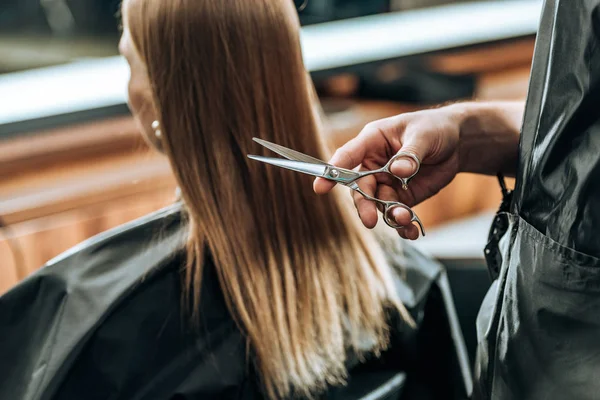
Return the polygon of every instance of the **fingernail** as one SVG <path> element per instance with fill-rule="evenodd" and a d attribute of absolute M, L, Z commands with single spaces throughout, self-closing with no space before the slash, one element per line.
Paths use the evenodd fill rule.
<path fill-rule="evenodd" d="M 395 161 L 392 165 L 393 170 L 397 172 L 401 172 L 403 176 L 404 175 L 410 175 L 415 170 L 416 166 L 414 162 L 414 161 L 406 159 L 402 159 Z"/>

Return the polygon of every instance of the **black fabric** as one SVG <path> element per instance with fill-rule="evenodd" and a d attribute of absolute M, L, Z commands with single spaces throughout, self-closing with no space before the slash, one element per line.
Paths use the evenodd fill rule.
<path fill-rule="evenodd" d="M 478 349 L 475 392 L 475 399 L 598 399 L 600 391 L 600 252 L 600 69 L 600 0 L 546 0 L 537 37 L 528 97 L 521 136 L 519 165 L 516 184 L 509 207 L 498 214 L 499 225 L 505 233 L 499 237 L 490 236 L 490 243 L 486 249 L 491 275 L 497 277 L 483 303 L 478 319 Z"/>
<path fill-rule="evenodd" d="M 182 306 L 181 270 L 184 262 L 184 228 L 179 204 L 95 237 L 55 259 L 0 298 L 0 399 L 86 400 L 191 399 L 259 399 L 263 397 L 249 354 L 246 341 L 232 320 L 225 305 L 211 258 L 206 259 L 199 332 L 192 330 Z M 386 244 L 389 260 L 395 267 L 395 282 L 399 293 L 418 323 L 418 329 L 411 330 L 392 315 L 392 348 L 379 359 L 372 358 L 361 364 L 349 362 L 350 374 L 347 387 L 332 387 L 323 399 L 356 399 L 371 394 L 373 399 L 466 399 L 472 387 L 466 353 L 445 273 L 440 265 L 409 247 L 400 251 L 397 240 Z"/>

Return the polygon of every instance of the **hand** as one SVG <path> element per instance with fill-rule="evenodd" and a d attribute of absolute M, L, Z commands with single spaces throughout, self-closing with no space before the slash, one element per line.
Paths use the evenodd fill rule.
<path fill-rule="evenodd" d="M 372 170 L 384 166 L 392 156 L 401 151 L 413 152 L 421 161 L 421 167 L 418 174 L 409 181 L 408 190 L 402 189 L 399 181 L 386 174 L 369 175 L 359 181 L 360 186 L 367 194 L 386 200 L 400 201 L 411 207 L 434 195 L 451 182 L 459 171 L 459 159 L 460 115 L 452 106 L 403 114 L 370 123 L 353 139 L 337 150 L 329 163 L 342 168 L 353 169 L 359 165 L 361 169 Z M 368 228 L 373 228 L 377 223 L 378 217 L 376 204 L 353 191 L 354 202 L 363 224 Z M 397 207 L 393 215 L 397 223 L 406 227 L 397 230 L 401 237 L 414 240 L 418 238 L 419 232 L 416 226 L 411 224 L 409 211 Z M 417 167 L 411 158 L 400 158 L 391 165 L 391 172 L 399 177 L 407 177 L 413 174 Z M 335 186 L 334 182 L 318 177 L 314 183 L 314 191 L 319 194 L 327 193 Z"/>

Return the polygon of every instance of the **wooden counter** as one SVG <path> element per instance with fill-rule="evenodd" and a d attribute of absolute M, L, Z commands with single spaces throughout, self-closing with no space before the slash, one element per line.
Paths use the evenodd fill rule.
<path fill-rule="evenodd" d="M 167 161 L 160 155 L 149 151 L 141 139 L 131 118 L 126 117 L 62 129 L 0 142 L 0 294 L 53 257 L 91 236 L 161 208 L 174 200 L 175 184 Z M 476 99 L 520 99 L 526 96 L 530 59 L 533 41 L 524 41 L 496 49 L 486 56 L 485 52 L 449 54 L 428 60 L 438 70 L 462 73 L 469 70 L 477 72 L 478 80 Z M 462 174 L 436 196 L 415 208 L 427 228 L 449 220 L 464 217 L 483 210 L 495 209 L 500 199 L 500 192 L 495 178 Z M 421 108 L 394 103 L 356 100 L 351 102 L 349 107 L 329 115 L 333 145 L 338 146 L 353 136 L 367 123 L 373 120 Z M 499 62 L 490 62 L 492 55 Z"/>

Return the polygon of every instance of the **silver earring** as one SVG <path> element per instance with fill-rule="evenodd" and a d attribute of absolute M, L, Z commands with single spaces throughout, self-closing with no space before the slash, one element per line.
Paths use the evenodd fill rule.
<path fill-rule="evenodd" d="M 158 120 L 154 120 L 151 126 L 154 131 L 156 138 L 159 139 L 161 138 L 162 134 L 161 130 L 159 129 L 160 125 Z"/>

